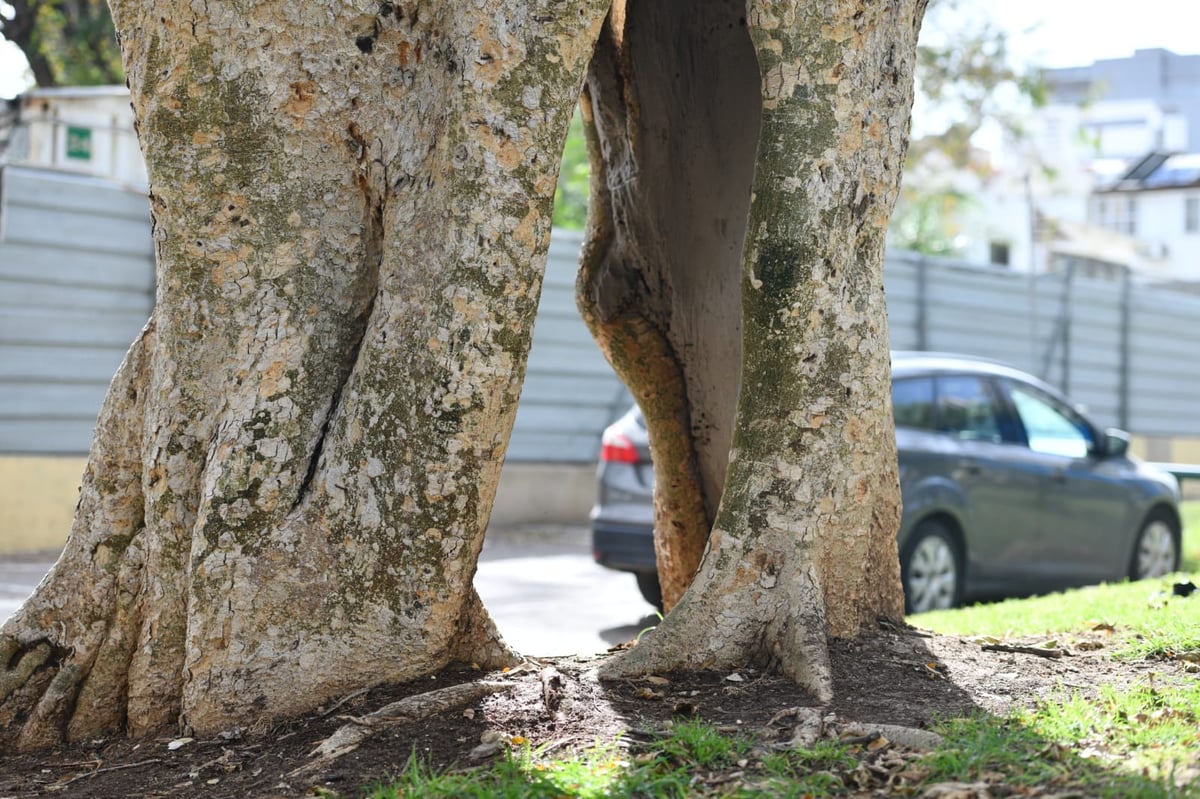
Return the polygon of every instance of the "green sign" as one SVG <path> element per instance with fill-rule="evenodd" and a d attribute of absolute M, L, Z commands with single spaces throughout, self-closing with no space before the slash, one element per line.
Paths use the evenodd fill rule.
<path fill-rule="evenodd" d="M 92 157 L 92 130 L 88 128 L 69 126 L 66 132 L 66 153 L 68 158 L 89 161 Z"/>

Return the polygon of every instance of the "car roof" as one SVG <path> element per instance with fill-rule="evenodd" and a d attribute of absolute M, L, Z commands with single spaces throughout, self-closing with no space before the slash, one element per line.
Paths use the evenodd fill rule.
<path fill-rule="evenodd" d="M 900 377 L 940 373 L 958 373 L 983 374 L 1010 378 L 1032 384 L 1054 395 L 1059 395 L 1058 391 L 1034 376 L 1001 362 L 981 357 L 954 353 L 919 351 L 893 351 L 891 355 L 893 377 Z"/>

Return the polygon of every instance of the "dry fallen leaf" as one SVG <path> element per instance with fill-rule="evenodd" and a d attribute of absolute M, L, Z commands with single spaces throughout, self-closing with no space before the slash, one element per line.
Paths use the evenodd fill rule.
<path fill-rule="evenodd" d="M 653 675 L 649 675 L 644 679 L 648 682 L 654 685 L 658 685 L 660 686 L 667 685 L 671 682 L 667 679 L 659 676 Z"/>
<path fill-rule="evenodd" d="M 675 715 L 686 716 L 695 716 L 699 709 L 699 705 L 693 701 L 682 700 L 677 702 L 673 705 L 672 710 Z"/>
<path fill-rule="evenodd" d="M 1063 744 L 1055 742 L 1051 742 L 1041 749 L 1038 753 L 1038 757 L 1042 759 L 1056 761 L 1061 761 L 1070 757 L 1073 753 L 1071 748 Z"/>
<path fill-rule="evenodd" d="M 493 742 L 483 743 L 473 749 L 468 755 L 469 759 L 474 762 L 477 762 L 488 759 L 496 755 L 502 747 L 501 741 L 491 741 Z"/>
<path fill-rule="evenodd" d="M 638 690 L 637 695 L 639 698 L 647 700 L 657 700 L 662 699 L 664 695 L 663 693 L 654 691 L 648 688 L 643 687 Z"/>

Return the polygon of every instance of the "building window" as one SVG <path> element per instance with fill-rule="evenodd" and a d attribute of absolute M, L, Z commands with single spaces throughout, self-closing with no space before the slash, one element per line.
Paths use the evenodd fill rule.
<path fill-rule="evenodd" d="M 1187 197 L 1185 200 L 1185 208 L 1184 231 L 1187 233 L 1195 233 L 1200 232 L 1200 197 Z"/>
<path fill-rule="evenodd" d="M 1096 200 L 1093 206 L 1094 212 L 1093 218 L 1096 225 L 1103 228 L 1132 236 L 1137 234 L 1137 199 L 1133 196 L 1120 195 Z"/>
<path fill-rule="evenodd" d="M 989 262 L 994 265 L 1006 266 L 1010 266 L 1011 249 L 1008 242 L 998 241 L 993 241 L 989 243 Z"/>

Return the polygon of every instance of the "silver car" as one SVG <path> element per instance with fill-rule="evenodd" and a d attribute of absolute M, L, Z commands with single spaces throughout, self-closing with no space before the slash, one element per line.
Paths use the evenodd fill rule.
<path fill-rule="evenodd" d="M 1164 575 L 1178 569 L 1180 554 L 1179 488 L 1175 478 L 1128 455 L 1128 434 L 1096 427 L 1055 389 L 1025 373 L 997 363 L 965 356 L 897 351 L 892 355 L 894 405 L 903 507 L 898 543 L 907 611 L 911 612 L 953 607 L 968 599 L 1030 594 L 1125 578 L 1140 579 Z M 591 515 L 595 560 L 603 566 L 634 573 L 643 596 L 652 604 L 661 605 L 653 547 L 653 475 L 644 421 L 635 407 L 603 432 L 598 499 Z"/>

